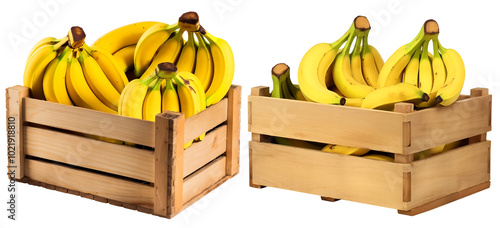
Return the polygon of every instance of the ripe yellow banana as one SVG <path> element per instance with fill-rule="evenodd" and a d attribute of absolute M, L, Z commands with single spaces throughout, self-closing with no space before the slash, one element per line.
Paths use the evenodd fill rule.
<path fill-rule="evenodd" d="M 188 32 L 188 38 L 186 43 L 183 47 L 176 65 L 179 73 L 184 71 L 192 73 L 194 73 L 194 69 L 196 60 L 197 47 L 195 42 L 194 33 L 195 32 Z"/>
<path fill-rule="evenodd" d="M 199 97 L 193 84 L 190 80 L 185 79 L 177 76 L 173 78 L 177 85 L 178 94 L 179 98 L 181 111 L 184 113 L 186 119 L 198 113 L 201 109 L 201 104 L 199 100 Z M 184 148 L 188 148 L 193 142 L 192 140 L 184 145 Z"/>
<path fill-rule="evenodd" d="M 185 80 L 189 80 L 189 82 L 194 89 L 195 89 L 195 93 L 198 97 L 197 102 L 199 102 L 199 107 L 197 110 L 196 114 L 206 109 L 207 105 L 206 100 L 206 95 L 203 89 L 203 87 L 200 80 L 193 74 L 189 72 L 183 71 L 185 72 L 178 72 L 176 77 L 179 77 Z M 203 140 L 206 134 L 206 133 L 201 134 L 196 140 L 199 141 Z M 181 107 L 182 109 L 182 105 L 181 103 Z"/>
<path fill-rule="evenodd" d="M 376 109 L 387 110 L 393 110 L 396 103 L 401 102 L 410 102 L 416 104 L 429 100 L 429 96 L 419 88 L 409 84 L 405 83 L 398 83 L 398 84 L 377 89 L 366 96 L 362 104 L 362 108 Z"/>
<path fill-rule="evenodd" d="M 50 45 L 54 45 L 61 41 L 61 39 L 58 39 L 54 37 L 45 37 L 39 41 L 33 46 L 28 55 L 27 62 L 29 59 L 35 51 L 43 46 Z"/>
<path fill-rule="evenodd" d="M 232 50 L 228 43 L 224 39 L 216 37 L 207 32 L 203 29 L 204 30 L 200 30 L 201 34 L 207 39 L 210 44 L 210 47 L 214 64 L 214 72 L 211 84 L 206 94 L 206 102 L 207 106 L 213 105 L 223 99 L 229 90 L 233 79 L 234 73 L 234 58 Z"/>
<path fill-rule="evenodd" d="M 346 101 L 345 106 L 356 107 L 361 107 L 364 101 L 364 98 L 346 98 Z"/>
<path fill-rule="evenodd" d="M 113 54 L 124 47 L 136 44 L 139 40 L 143 33 L 151 27 L 160 22 L 150 21 L 143 21 L 145 22 L 140 22 L 126 25 L 115 29 L 105 34 L 96 40 L 91 46 L 95 48 L 95 47 L 99 47 L 111 54 Z"/>
<path fill-rule="evenodd" d="M 434 55 L 432 61 L 432 68 L 434 81 L 433 86 L 432 92 L 436 92 L 443 87 L 446 81 L 446 69 L 442 58 L 440 53 L 439 52 L 439 48 L 438 43 L 436 39 L 433 39 L 433 47 Z"/>
<path fill-rule="evenodd" d="M 124 47 L 113 54 L 113 56 L 116 61 L 117 68 L 122 72 L 126 72 L 134 67 L 134 54 L 136 46 L 135 44 L 131 45 Z"/>
<path fill-rule="evenodd" d="M 161 86 L 163 79 L 159 80 L 157 80 L 153 86 L 149 88 L 144 100 L 144 103 L 142 108 L 143 114 L 143 118 L 144 120 L 155 121 L 155 116 L 160 113 L 162 112 L 162 103 Z"/>
<path fill-rule="evenodd" d="M 433 84 L 433 77 L 432 66 L 431 61 L 428 55 L 428 46 L 429 40 L 425 40 L 423 44 L 422 53 L 420 58 L 419 67 L 419 88 L 426 93 L 431 93 Z"/>
<path fill-rule="evenodd" d="M 110 108 L 117 111 L 117 107 L 120 95 L 120 93 L 116 90 L 108 79 L 99 65 L 94 58 L 91 57 L 88 52 L 84 50 L 79 53 L 79 61 L 82 67 L 86 81 L 96 96 L 105 104 Z"/>
<path fill-rule="evenodd" d="M 196 61 L 195 70 L 194 74 L 199 78 L 202 83 L 205 92 L 207 92 L 211 84 L 214 72 L 214 65 L 208 41 L 207 42 L 200 33 L 196 32 L 197 37 L 199 45 L 196 55 Z"/>
<path fill-rule="evenodd" d="M 362 36 L 357 36 L 356 41 L 353 51 L 350 55 L 350 59 L 352 76 L 356 82 L 357 82 L 364 85 L 368 85 L 364 78 L 363 73 L 362 65 L 361 52 L 362 46 L 361 48 L 361 43 L 365 36 L 366 37 L 368 36 L 366 35 Z"/>
<path fill-rule="evenodd" d="M 92 91 L 85 78 L 82 67 L 78 59 L 80 53 L 77 49 L 73 51 L 72 56 L 70 56 L 69 63 L 66 76 L 66 84 L 70 97 L 74 104 L 78 106 L 97 110 L 109 113 L 116 114 L 117 112 L 107 106 L 101 101 L 96 96 Z"/>
<path fill-rule="evenodd" d="M 148 91 L 149 86 L 157 81 L 158 77 L 154 75 L 144 79 L 138 79 L 134 80 L 125 87 L 126 93 L 122 95 L 123 99 L 120 108 L 119 108 L 121 115 L 139 119 L 143 119 L 143 107 L 144 101 Z"/>
<path fill-rule="evenodd" d="M 99 47 L 93 48 L 89 47 L 84 43 L 84 48 L 90 55 L 95 61 L 101 69 L 107 79 L 118 93 L 122 93 L 121 92 L 128 82 L 128 78 L 125 74 L 125 71 L 120 70 L 117 62 L 113 56 Z"/>
<path fill-rule="evenodd" d="M 447 74 L 446 80 L 444 86 L 437 91 L 436 98 L 436 102 L 443 106 L 447 106 L 453 104 L 458 98 L 462 89 L 465 79 L 465 67 L 462 59 L 458 52 L 452 49 L 447 49 L 443 47 L 439 43 L 439 49 L 442 56 L 443 61 L 445 65 Z"/>
<path fill-rule="evenodd" d="M 156 68 L 160 63 L 167 62 L 175 63 L 177 60 L 182 49 L 184 44 L 184 40 L 182 36 L 185 30 L 181 30 L 176 32 L 159 48 L 157 53 L 154 57 L 150 64 L 148 65 L 146 70 L 141 74 L 137 71 L 137 65 L 133 66 L 136 67 L 136 75 L 141 75 L 143 75 L 139 77 L 142 79 L 148 77 L 155 72 Z M 133 56 L 135 60 L 137 53 L 140 47 L 138 42 L 138 46 L 136 48 L 136 54 Z M 136 61 L 134 61 L 135 65 Z"/>
<path fill-rule="evenodd" d="M 390 157 L 386 155 L 378 154 L 367 154 L 362 157 L 376 160 L 378 160 L 392 162 L 394 162 L 394 158 Z"/>
<path fill-rule="evenodd" d="M 363 44 L 361 52 L 361 54 L 362 74 L 367 85 L 374 87 L 376 87 L 378 82 L 378 74 L 379 70 L 378 65 L 381 64 L 380 67 L 381 68 L 383 64 L 383 59 L 380 58 L 382 62 L 378 64 L 376 63 L 378 63 L 375 59 L 374 52 L 371 50 L 376 49 L 370 45 L 368 45 L 368 36 L 365 36 L 363 40 Z"/>
<path fill-rule="evenodd" d="M 73 105 L 73 104 L 68 94 L 65 82 L 65 80 L 68 63 L 67 58 L 73 53 L 70 47 L 66 46 L 60 55 L 49 64 L 45 71 L 43 79 L 43 90 L 46 100 L 49 101 L 69 105 Z"/>
<path fill-rule="evenodd" d="M 126 96 L 128 96 L 130 89 L 138 85 L 141 81 L 139 79 L 135 79 L 126 85 L 121 94 L 120 97 L 118 105 L 118 114 L 120 115 L 124 115 L 123 112 L 123 106 L 124 108 L 123 102 Z"/>
<path fill-rule="evenodd" d="M 172 81 L 173 80 L 166 80 L 166 84 L 162 92 L 162 112 L 167 111 L 180 112 L 180 108 L 179 99 L 177 92 Z"/>
<path fill-rule="evenodd" d="M 374 47 L 370 45 L 369 44 L 370 49 L 369 49 L 372 54 L 373 54 L 377 68 L 378 72 L 380 72 L 384 64 L 384 61 L 381 55 L 378 50 Z"/>
<path fill-rule="evenodd" d="M 167 40 L 178 27 L 177 24 L 171 25 L 166 24 L 158 22 L 145 31 L 142 36 L 138 39 L 134 55 L 134 65 L 135 73 L 138 77 L 142 75 L 150 66 L 155 56 L 159 49 Z M 153 66 L 156 67 L 156 65 Z"/>
<path fill-rule="evenodd" d="M 421 48 L 417 48 L 416 50 L 411 57 L 410 61 L 409 62 L 404 71 L 404 80 L 403 78 L 404 83 L 410 84 L 417 87 L 419 86 L 418 79 L 419 81 L 419 72 L 421 53 Z"/>
<path fill-rule="evenodd" d="M 329 144 L 330 145 L 326 145 L 321 151 L 335 153 L 343 154 L 348 155 L 353 155 L 360 156 L 365 154 L 369 152 L 370 150 L 371 149 L 362 148 L 350 147 L 346 146 Z"/>

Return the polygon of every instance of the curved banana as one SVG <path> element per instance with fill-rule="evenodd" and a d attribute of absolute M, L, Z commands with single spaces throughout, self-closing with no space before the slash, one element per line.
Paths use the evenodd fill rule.
<path fill-rule="evenodd" d="M 209 45 L 203 36 L 199 32 L 195 32 L 197 37 L 199 45 L 196 55 L 196 62 L 194 74 L 199 78 L 202 83 L 205 92 L 207 92 L 211 84 L 214 72 L 214 65 Z"/>
<path fill-rule="evenodd" d="M 126 86 L 125 90 L 127 90 L 123 97 L 120 110 L 121 115 L 139 119 L 143 119 L 143 107 L 144 101 L 148 91 L 149 86 L 157 81 L 158 77 L 153 75 L 153 76 L 143 79 L 138 79 L 134 80 Z M 126 88 L 130 86 L 130 88 Z"/>
<path fill-rule="evenodd" d="M 142 82 L 138 79 L 134 79 L 126 85 L 121 94 L 120 97 L 118 105 L 118 114 L 120 115 L 124 115 L 123 112 L 123 106 L 124 108 L 123 101 L 124 101 L 126 96 L 128 96 L 129 91 L 131 91 L 131 87 L 132 88 L 136 86 Z"/>
<path fill-rule="evenodd" d="M 173 78 L 177 85 L 179 99 L 181 106 L 180 106 L 182 113 L 184 113 L 186 119 L 194 115 L 199 112 L 201 108 L 201 104 L 199 100 L 199 97 L 195 91 L 196 91 L 190 80 L 177 76 Z M 193 142 L 193 140 L 185 144 L 183 148 L 188 148 Z"/>
<path fill-rule="evenodd" d="M 58 39 L 54 37 L 45 37 L 39 41 L 33 46 L 28 55 L 27 62 L 29 59 L 35 51 L 43 46 L 50 45 L 54 45 L 58 43 L 62 39 Z"/>
<path fill-rule="evenodd" d="M 422 53 L 420 58 L 419 67 L 419 88 L 426 93 L 431 93 L 433 84 L 433 77 L 432 66 L 431 61 L 428 55 L 428 48 L 429 40 L 425 40 L 423 44 Z"/>
<path fill-rule="evenodd" d="M 125 71 L 120 70 L 117 62 L 113 56 L 99 47 L 92 48 L 84 44 L 84 48 L 90 55 L 95 61 L 101 69 L 105 76 L 113 86 L 118 93 L 121 93 L 123 89 L 129 81 L 126 75 L 125 76 Z"/>
<path fill-rule="evenodd" d="M 360 108 L 376 109 L 387 110 L 394 110 L 394 104 L 400 102 L 410 102 L 416 104 L 429 100 L 429 96 L 419 88 L 409 84 L 405 83 L 398 83 L 398 84 L 377 89 L 366 96 Z"/>
<path fill-rule="evenodd" d="M 374 52 L 372 52 L 372 49 L 376 49 L 373 47 L 368 45 L 368 36 L 365 36 L 363 40 L 363 44 L 361 52 L 361 54 L 362 74 L 367 85 L 374 87 L 376 87 L 378 82 L 378 71 L 379 71 L 377 62 L 375 59 Z M 383 59 L 382 61 L 382 65 L 379 67 L 382 67 L 383 63 Z"/>
<path fill-rule="evenodd" d="M 117 107 L 120 95 L 120 93 L 114 88 L 112 83 L 110 82 L 101 68 L 94 58 L 91 57 L 88 52 L 84 50 L 80 52 L 79 59 L 81 65 L 84 73 L 85 78 L 88 84 L 96 96 L 105 104 L 112 109 L 117 111 L 119 109 Z"/>
<path fill-rule="evenodd" d="M 110 108 L 100 101 L 92 91 L 85 78 L 82 67 L 78 59 L 80 53 L 78 50 L 74 50 L 68 61 L 69 63 L 67 70 L 66 79 L 66 84 L 70 97 L 74 104 L 78 106 L 97 110 L 113 114 L 117 113 L 116 111 Z"/>
<path fill-rule="evenodd" d="M 179 72 L 177 73 L 179 77 L 189 80 L 191 86 L 195 89 L 194 93 L 198 96 L 197 102 L 199 102 L 199 107 L 196 113 L 196 114 L 206 109 L 207 105 L 206 100 L 206 96 L 202 85 L 200 80 L 193 74 L 189 72 L 183 71 L 185 72 Z M 200 141 L 204 139 L 206 133 L 204 133 L 194 140 L 199 141 Z M 181 107 L 182 109 L 182 105 L 181 103 Z"/>
<path fill-rule="evenodd" d="M 99 47 L 111 54 L 113 54 L 124 47 L 136 44 L 145 31 L 146 31 L 152 26 L 160 22 L 150 21 L 143 21 L 145 22 L 132 23 L 115 29 L 105 34 L 96 40 L 91 46 L 95 48 L 95 47 Z"/>
<path fill-rule="evenodd" d="M 348 155 L 353 155 L 360 156 L 365 154 L 369 152 L 370 150 L 371 149 L 362 148 L 350 147 L 346 146 L 329 144 L 330 145 L 326 145 L 321 151 L 335 153 L 343 154 Z"/>
<path fill-rule="evenodd" d="M 43 90 L 46 100 L 49 101 L 69 105 L 73 105 L 73 104 L 67 92 L 67 89 L 65 83 L 65 79 L 68 63 L 67 59 L 71 55 L 72 51 L 70 47 L 67 45 L 60 55 L 49 64 L 45 71 L 43 79 Z"/>
<path fill-rule="evenodd" d="M 194 68 L 195 66 L 197 49 L 194 36 L 194 32 L 188 32 L 188 37 L 187 41 L 183 47 L 176 65 L 179 73 L 184 71 L 194 73 Z"/>
<path fill-rule="evenodd" d="M 55 59 L 59 55 L 65 45 L 66 46 L 68 43 L 68 39 L 69 38 L 65 37 L 56 44 L 52 45 L 44 45 L 34 51 L 33 53 L 29 58 L 26 64 L 23 78 L 24 86 L 29 87 L 34 98 L 41 99 L 45 99 L 43 91 L 43 78 L 45 70 L 51 61 Z"/>
<path fill-rule="evenodd" d="M 404 71 L 404 80 L 403 78 L 404 83 L 410 84 L 415 86 L 418 87 L 419 85 L 419 72 L 421 53 L 421 48 L 417 48 L 415 52 L 413 53 L 409 62 Z"/>
<path fill-rule="evenodd" d="M 364 78 L 363 73 L 362 65 L 361 52 L 361 42 L 367 35 L 363 36 L 359 36 L 356 38 L 356 42 L 353 50 L 351 54 L 350 55 L 350 59 L 352 76 L 356 82 L 357 82 L 364 85 L 368 85 Z"/>
<path fill-rule="evenodd" d="M 433 77 L 434 78 L 433 83 L 433 87 L 432 91 L 434 92 L 442 88 L 444 85 L 446 81 L 446 69 L 442 58 L 440 53 L 439 52 L 439 48 L 438 43 L 436 39 L 432 39 L 433 45 L 433 49 L 434 53 L 432 61 L 432 65 Z"/>
<path fill-rule="evenodd" d="M 214 64 L 214 72 L 212 81 L 210 86 L 206 94 L 206 102 L 207 106 L 213 105 L 223 99 L 229 90 L 233 79 L 234 73 L 234 58 L 233 53 L 230 46 L 224 39 L 215 37 L 209 33 L 204 30 L 200 30 L 201 34 L 206 38 L 210 44 L 210 47 Z"/>
<path fill-rule="evenodd" d="M 162 92 L 162 112 L 167 111 L 180 112 L 180 108 L 179 99 L 177 92 L 172 81 L 173 80 L 166 80 L 166 84 Z"/>
<path fill-rule="evenodd" d="M 155 121 L 155 116 L 160 113 L 162 112 L 162 100 L 161 89 L 162 81 L 165 79 L 162 79 L 155 82 L 154 86 L 150 87 L 145 97 L 142 109 L 143 113 L 143 118 L 144 120 Z"/>
<path fill-rule="evenodd" d="M 124 47 L 113 54 L 114 59 L 116 60 L 116 64 L 119 71 L 126 72 L 133 68 L 134 64 L 134 54 L 136 46 L 135 44 Z"/>
<path fill-rule="evenodd" d="M 436 102 L 443 106 L 447 106 L 453 104 L 458 98 L 462 89 L 465 79 L 465 67 L 462 59 L 458 52 L 452 49 L 447 49 L 443 47 L 439 43 L 439 49 L 444 63 L 446 68 L 447 76 L 445 83 L 441 89 L 437 90 L 436 98 Z"/>
<path fill-rule="evenodd" d="M 376 64 L 378 72 L 380 72 L 384 64 L 384 61 L 381 55 L 378 50 L 374 47 L 370 45 L 369 44 L 370 49 L 369 49 L 372 54 L 373 54 Z"/>
<path fill-rule="evenodd" d="M 155 56 L 159 49 L 171 36 L 174 31 L 178 28 L 177 24 L 171 25 L 166 24 L 158 22 L 145 31 L 137 42 L 136 47 L 134 54 L 134 72 L 138 77 L 142 75 L 150 66 Z M 153 66 L 156 67 L 156 65 Z"/>
<path fill-rule="evenodd" d="M 158 51 L 150 63 L 147 68 L 142 74 L 138 74 L 138 65 L 136 65 L 135 57 L 137 54 L 137 50 L 139 50 L 139 43 L 136 48 L 136 52 L 134 56 L 134 66 L 136 70 L 136 75 L 143 75 L 139 77 L 142 79 L 148 77 L 155 72 L 156 68 L 160 63 L 167 62 L 175 63 L 178 58 L 182 48 L 183 48 L 184 42 L 182 35 L 186 31 L 181 29 L 174 34 L 166 41 L 164 43 L 157 51 Z"/>

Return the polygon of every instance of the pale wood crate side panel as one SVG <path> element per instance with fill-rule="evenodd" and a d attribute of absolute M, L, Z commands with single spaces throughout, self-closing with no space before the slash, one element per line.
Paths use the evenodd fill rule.
<path fill-rule="evenodd" d="M 105 142 L 88 138 L 50 130 L 33 127 L 25 127 L 25 142 L 26 154 L 33 156 L 60 162 L 77 166 L 101 171 L 150 182 L 154 182 L 153 171 L 154 156 L 152 151 L 138 149 L 133 147 Z"/>
<path fill-rule="evenodd" d="M 491 130 L 491 125 L 490 121 L 491 111 L 490 105 L 491 99 L 491 95 L 487 96 L 470 98 L 458 101 L 451 106 L 443 107 L 437 107 L 408 114 L 407 120 L 411 122 L 411 147 L 407 148 L 409 153 L 417 152 L 447 143 L 485 133 Z"/>
<path fill-rule="evenodd" d="M 321 104 L 299 101 L 254 96 L 250 96 L 251 110 L 249 124 L 249 131 L 254 133 L 284 137 L 325 143 L 338 144 L 349 146 L 367 148 L 398 153 L 402 153 L 403 148 L 402 143 L 403 138 L 402 133 L 402 128 L 403 114 L 391 112 Z"/>
<path fill-rule="evenodd" d="M 489 153 L 490 141 L 483 141 L 485 142 L 476 143 L 462 147 L 418 161 L 414 162 L 412 172 L 411 194 L 412 198 L 408 205 L 411 208 L 439 199 L 445 196 L 474 186 L 490 180 L 490 176 L 488 172 L 489 160 Z"/>
<path fill-rule="evenodd" d="M 218 158 L 212 162 L 201 169 L 197 171 L 188 177 L 184 179 L 183 194 L 183 204 L 188 202 L 195 197 L 206 190 L 226 176 L 226 169 L 225 171 L 226 163 L 226 155 Z"/>
<path fill-rule="evenodd" d="M 224 126 L 219 127 L 205 136 L 205 137 L 202 141 L 193 143 L 191 146 L 184 151 L 184 167 L 183 176 L 185 177 L 190 174 L 202 167 L 226 151 L 227 125 L 222 125 Z"/>
<path fill-rule="evenodd" d="M 411 166 L 407 164 L 400 164 L 318 151 L 295 148 L 275 144 L 251 142 L 249 147 L 252 151 L 252 176 L 254 184 L 258 185 L 275 187 L 334 198 L 354 201 L 398 209 L 403 208 L 403 172 L 408 172 Z"/>
<path fill-rule="evenodd" d="M 26 175 L 31 179 L 52 185 L 61 187 L 110 199 L 126 203 L 140 206 L 148 208 L 153 208 L 153 203 L 154 191 L 153 187 L 102 175 L 74 169 L 48 163 L 26 159 Z"/>
<path fill-rule="evenodd" d="M 45 101 L 28 98 L 26 100 L 26 121 L 30 122 L 62 129 L 121 140 L 138 144 L 154 147 L 154 122 L 131 118 L 127 117 L 88 109 L 79 107 L 71 106 Z"/>
<path fill-rule="evenodd" d="M 185 143 L 186 143 L 196 138 L 202 134 L 214 128 L 220 124 L 226 121 L 228 113 L 227 110 L 228 104 L 228 100 L 229 99 L 225 98 L 218 103 L 209 107 L 203 111 L 185 120 L 185 132 L 184 139 Z"/>

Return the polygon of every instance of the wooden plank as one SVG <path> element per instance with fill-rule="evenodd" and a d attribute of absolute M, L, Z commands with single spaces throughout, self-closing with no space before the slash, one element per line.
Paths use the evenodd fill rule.
<path fill-rule="evenodd" d="M 492 130 L 490 121 L 491 113 L 490 105 L 492 99 L 491 95 L 477 97 L 472 97 L 468 99 L 457 101 L 452 105 L 444 107 L 436 107 L 418 111 L 407 115 L 405 120 L 411 122 L 411 146 L 405 149 L 407 154 L 421 151 L 447 143 L 482 134 Z"/>
<path fill-rule="evenodd" d="M 206 135 L 202 141 L 193 143 L 191 146 L 184 151 L 184 165 L 183 178 L 191 174 L 195 171 L 199 169 L 222 154 L 226 151 L 227 125 L 224 125 L 217 128 L 213 131 Z"/>
<path fill-rule="evenodd" d="M 214 128 L 227 120 L 228 116 L 228 99 L 224 97 L 224 99 L 215 104 L 211 106 L 199 113 L 185 120 L 185 132 L 184 139 L 185 143 L 189 142 L 194 139 L 198 137 L 202 134 Z"/>
<path fill-rule="evenodd" d="M 384 151 L 389 151 L 395 153 L 403 153 L 403 147 L 401 125 L 403 121 L 403 114 L 385 111 L 376 110 L 362 109 L 355 107 L 348 107 L 293 100 L 280 99 L 251 95 L 248 100 L 251 106 L 249 117 L 249 131 L 255 133 L 324 143 L 345 145 L 349 146 L 367 148 Z"/>
<path fill-rule="evenodd" d="M 226 176 L 226 156 L 221 156 L 193 174 L 188 177 L 184 179 L 183 200 L 184 203 L 188 202 L 211 186 L 213 185 Z"/>
<path fill-rule="evenodd" d="M 25 106 L 26 110 L 26 121 L 29 122 L 53 127 L 92 135 L 103 136 L 128 142 L 154 147 L 154 122 L 143 120 L 92 110 L 86 108 L 71 106 L 45 101 L 29 98 L 27 98 Z"/>
<path fill-rule="evenodd" d="M 252 151 L 253 180 L 255 184 L 275 187 L 318 195 L 332 198 L 348 200 L 399 209 L 403 208 L 403 172 L 411 172 L 411 164 L 401 164 L 358 157 L 325 152 L 267 143 L 253 142 L 249 144 Z"/>
<path fill-rule="evenodd" d="M 417 207 L 405 211 L 403 210 L 398 210 L 398 213 L 401 214 L 413 216 L 439 207 L 457 200 L 473 194 L 486 189 L 490 187 L 490 181 L 485 182 L 472 187 L 456 192 L 433 201 Z"/>
<path fill-rule="evenodd" d="M 232 85 L 228 93 L 228 109 L 227 126 L 228 130 L 227 135 L 227 143 L 226 156 L 227 156 L 226 163 L 226 174 L 230 176 L 236 175 L 239 171 L 239 159 L 240 143 L 241 105 L 241 86 Z"/>
<path fill-rule="evenodd" d="M 24 106 L 25 98 L 29 98 L 29 88 L 22 86 L 14 86 L 6 89 L 6 124 L 8 151 L 8 162 L 7 166 L 8 170 L 8 179 L 22 179 L 24 176 L 24 146 L 22 142 L 24 141 L 22 131 L 24 124 L 25 117 L 24 113 Z"/>
<path fill-rule="evenodd" d="M 260 189 L 266 187 L 261 185 L 257 185 L 253 183 L 253 175 L 252 150 L 250 146 L 249 148 L 249 186 L 254 188 L 258 188 Z M 251 90 L 251 96 L 270 96 L 269 91 L 269 87 L 261 86 L 257 87 L 253 87 Z M 270 142 L 271 140 L 270 136 L 253 133 L 252 134 L 252 141 L 257 142 Z M 248 101 L 248 126 L 249 130 L 252 123 L 251 124 L 252 117 L 251 119 L 252 113 L 252 103 Z"/>
<path fill-rule="evenodd" d="M 154 165 L 155 175 L 154 173 L 155 183 L 154 214 L 165 217 L 182 209 L 183 177 L 184 149 L 184 122 L 185 124 L 184 114 L 176 112 L 167 111 L 156 116 L 155 122 L 156 126 L 155 139 L 156 143 L 155 148 L 155 161 Z"/>
<path fill-rule="evenodd" d="M 53 186 L 57 186 L 81 192 L 81 196 L 85 198 L 85 194 L 89 194 L 127 203 L 149 208 L 153 208 L 153 200 L 154 190 L 152 187 L 112 177 L 79 170 L 58 165 L 30 159 L 26 159 L 26 175 L 30 178 Z"/>
<path fill-rule="evenodd" d="M 464 146 L 459 148 L 435 155 L 431 157 L 414 162 L 413 165 L 411 181 L 411 193 L 412 199 L 407 205 L 407 209 L 414 208 L 441 198 L 453 193 L 464 190 L 471 187 L 490 180 L 490 175 L 488 171 L 490 141 L 486 141 Z"/>
<path fill-rule="evenodd" d="M 123 176 L 150 182 L 154 182 L 153 171 L 154 155 L 152 151 L 138 149 L 134 147 L 114 144 L 93 139 L 45 129 L 26 126 L 24 134 L 26 139 L 25 144 L 26 154 L 37 157 L 55 161 Z"/>

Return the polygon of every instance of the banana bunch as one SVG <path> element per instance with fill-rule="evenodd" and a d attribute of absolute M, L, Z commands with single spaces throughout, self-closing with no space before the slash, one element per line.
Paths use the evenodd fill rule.
<path fill-rule="evenodd" d="M 428 101 L 417 103 L 417 107 L 422 108 L 431 107 L 437 104 L 448 106 L 455 102 L 458 98 L 462 89 L 465 78 L 465 69 L 463 61 L 459 54 L 455 50 L 443 48 L 438 39 L 439 29 L 437 22 L 433 20 L 427 20 L 416 37 L 408 44 L 404 45 L 394 52 L 381 69 L 377 86 L 381 90 L 401 83 L 405 83 L 420 88 L 424 93 L 428 94 Z M 431 39 L 433 46 L 433 56 L 428 50 Z M 419 93 L 414 96 L 419 96 L 421 92 L 417 91 Z"/>
<path fill-rule="evenodd" d="M 215 104 L 225 96 L 231 85 L 234 73 L 234 59 L 232 51 L 229 45 L 225 40 L 216 37 L 207 32 L 200 24 L 198 14 L 194 12 L 187 12 L 180 17 L 177 23 L 171 25 L 159 22 L 148 28 L 140 37 L 135 46 L 133 58 L 134 74 L 142 79 L 147 78 L 155 72 L 157 65 L 163 62 L 168 62 L 175 63 L 180 72 L 190 72 L 198 77 L 206 94 L 206 101 L 207 105 Z M 187 31 L 187 41 L 185 41 L 183 36 Z M 122 54 L 116 53 L 117 57 Z"/>
<path fill-rule="evenodd" d="M 45 99 L 49 101 L 70 105 L 74 105 L 110 113 L 117 113 L 120 94 L 124 88 L 128 81 L 124 73 L 118 69 L 115 59 L 106 51 L 99 48 L 92 48 L 85 44 L 85 34 L 82 28 L 76 26 L 71 28 L 67 36 L 61 39 L 46 38 L 37 43 L 31 52 L 28 58 L 24 74 L 24 85 L 30 88 L 33 97 L 39 99 Z"/>
<path fill-rule="evenodd" d="M 201 82 L 195 75 L 190 72 L 179 72 L 174 63 L 165 62 L 159 64 L 153 74 L 145 78 L 132 80 L 124 89 L 120 97 L 118 107 L 118 114 L 134 118 L 155 121 L 156 115 L 165 111 L 182 112 L 188 118 L 202 111 L 207 108 L 205 94 Z M 189 147 L 193 141 L 185 144 L 184 148 Z M 205 133 L 196 139 L 203 140 Z"/>

